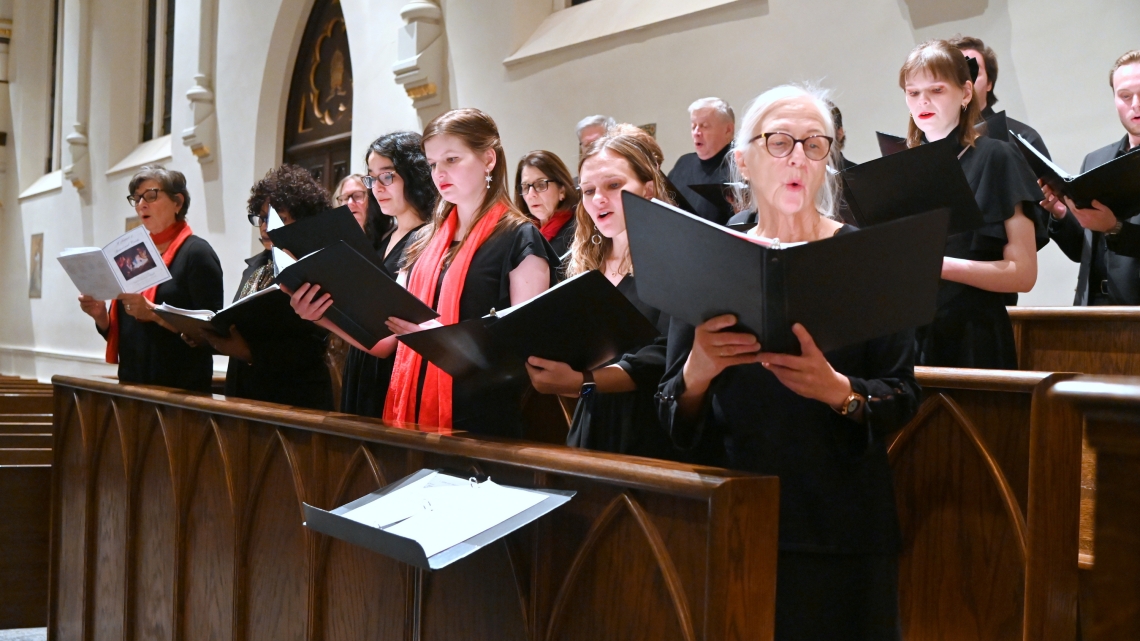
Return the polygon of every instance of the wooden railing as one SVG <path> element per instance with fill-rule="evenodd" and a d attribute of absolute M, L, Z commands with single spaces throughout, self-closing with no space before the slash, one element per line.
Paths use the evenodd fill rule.
<path fill-rule="evenodd" d="M 775 478 L 544 445 L 441 436 L 385 427 L 373 420 L 89 379 L 55 378 L 55 452 L 53 475 L 50 629 L 53 641 L 100 639 L 254 640 L 347 639 L 771 639 L 773 630 L 778 488 Z M 574 500 L 543 519 L 439 572 L 424 573 L 302 527 L 301 501 L 326 509 L 338 506 L 424 467 L 478 469 L 507 484 L 577 490 Z"/>
<path fill-rule="evenodd" d="M 15 628 L 41 627 L 46 624 L 48 591 L 48 543 L 50 504 L 51 422 L 51 387 L 31 380 L 0 376 L 0 630 Z"/>
<path fill-rule="evenodd" d="M 1085 374 L 1140 375 L 1140 307 L 1009 307 L 1009 311 L 1018 347 L 1019 370 L 1036 371 L 1078 372 Z"/>

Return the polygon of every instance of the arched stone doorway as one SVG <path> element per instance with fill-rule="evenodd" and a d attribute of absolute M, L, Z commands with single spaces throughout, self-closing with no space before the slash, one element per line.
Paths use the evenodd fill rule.
<path fill-rule="evenodd" d="M 287 107 L 283 162 L 299 165 L 309 170 L 316 180 L 332 192 L 341 178 L 350 173 L 353 87 L 352 63 L 340 0 L 317 0 L 310 14 L 294 66 Z"/>

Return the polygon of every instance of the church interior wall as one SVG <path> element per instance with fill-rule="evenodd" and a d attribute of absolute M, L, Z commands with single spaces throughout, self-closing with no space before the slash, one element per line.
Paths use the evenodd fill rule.
<path fill-rule="evenodd" d="M 878 157 L 874 131 L 905 132 L 907 114 L 896 71 L 917 41 L 963 33 L 980 36 L 996 50 L 1001 64 L 997 107 L 1039 129 L 1058 163 L 1075 172 L 1084 154 L 1122 136 L 1106 84 L 1108 68 L 1119 53 L 1139 46 L 1140 6 L 1132 0 L 1095 0 L 1082 4 L 1020 0 L 870 0 L 858 4 L 831 0 L 745 0 L 506 65 L 502 62 L 526 41 L 553 9 L 553 0 L 442 0 L 448 55 L 443 90 L 449 105 L 481 107 L 497 120 L 510 163 L 531 149 L 548 148 L 573 165 L 577 157 L 574 123 L 586 114 L 603 113 L 638 125 L 654 123 L 669 166 L 691 148 L 686 107 L 696 98 L 717 94 L 742 114 L 748 99 L 784 81 L 813 81 L 833 89 L 848 130 L 847 156 L 859 162 Z M 0 16 L 14 19 L 8 85 L 0 85 L 0 124 L 9 134 L 0 193 L 0 296 L 5 310 L 0 329 L 0 372 L 47 378 L 54 373 L 114 373 L 100 362 L 104 343 L 75 303 L 76 291 L 54 258 L 66 246 L 105 244 L 121 232 L 131 211 L 124 198 L 132 170 L 106 173 L 139 147 L 145 43 L 145 0 L 65 0 L 63 131 L 69 133 L 78 113 L 78 22 L 70 22 L 87 2 L 91 30 L 89 115 L 90 183 L 81 193 L 69 182 L 20 198 L 43 178 L 49 120 L 51 1 L 0 1 Z M 222 259 L 227 299 L 234 293 L 244 260 L 254 251 L 254 233 L 244 219 L 250 185 L 281 161 L 285 112 L 293 64 L 313 0 L 178 0 L 169 167 L 185 172 L 193 199 L 188 221 Z M 392 74 L 404 0 L 343 0 L 354 76 L 352 170 L 361 172 L 367 143 L 387 131 L 421 128 L 428 111 L 418 112 Z M 210 78 L 218 127 L 211 162 L 200 164 L 180 136 L 194 122 L 186 94 L 200 70 L 199 45 L 217 42 Z M 1038 285 L 1021 304 L 1070 305 L 1078 268 L 1051 245 L 1041 252 Z M 28 299 L 30 235 L 44 233 L 43 298 Z M 201 38 L 201 2 L 217 2 L 216 38 Z M 68 145 L 62 144 L 62 165 L 69 163 Z"/>

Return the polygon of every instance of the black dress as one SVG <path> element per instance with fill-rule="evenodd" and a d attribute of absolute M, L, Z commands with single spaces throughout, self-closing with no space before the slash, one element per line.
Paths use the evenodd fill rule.
<path fill-rule="evenodd" d="M 558 258 L 535 224 L 521 223 L 515 227 L 502 230 L 489 237 L 472 257 L 460 299 L 459 322 L 487 315 L 493 309 L 510 308 L 510 272 L 529 256 L 534 255 L 546 260 L 550 268 L 550 287 L 557 282 Z M 489 385 L 474 377 L 453 380 L 452 398 L 453 404 L 452 428 L 456 431 L 462 430 L 475 434 L 519 438 L 524 434 L 521 414 L 521 400 L 530 380 L 524 377 L 502 384 Z M 427 362 L 423 360 L 419 379 L 421 387 L 417 392 L 417 407 L 421 407 L 420 398 Z M 432 307 L 438 308 L 439 292 L 447 269 L 440 274 Z"/>
<path fill-rule="evenodd" d="M 728 467 L 780 478 L 779 546 L 775 638 L 785 640 L 898 639 L 897 566 L 900 538 L 892 478 L 886 451 L 886 436 L 904 426 L 915 414 L 920 390 L 914 376 L 914 332 L 903 332 L 826 353 L 827 362 L 850 379 L 853 390 L 868 398 L 863 425 L 840 415 L 825 404 L 793 393 L 762 365 L 731 366 L 712 382 L 698 417 L 690 421 L 677 416 L 677 399 L 685 390 L 682 369 L 692 347 L 695 328 L 674 318 L 670 329 L 666 372 L 660 388 L 658 407 L 662 423 L 679 446 L 688 446 L 703 437 L 723 438 Z"/>
<path fill-rule="evenodd" d="M 386 396 L 394 362 L 394 355 L 384 358 L 379 358 L 349 345 L 342 378 L 341 412 L 377 418 L 382 418 Z M 397 277 L 408 243 L 420 228 L 418 227 L 404 235 L 384 258 L 384 270 L 393 280 Z M 389 233 L 381 239 L 381 253 L 387 246 Z"/>
<path fill-rule="evenodd" d="M 686 454 L 674 446 L 658 420 L 655 396 L 665 369 L 666 339 L 669 329 L 669 316 L 639 300 L 633 275 L 626 275 L 616 287 L 662 334 L 661 338 L 633 353 L 625 354 L 606 365 L 617 364 L 632 378 L 637 387 L 636 391 L 620 393 L 594 393 L 578 401 L 567 440 L 568 445 L 587 449 L 674 460 L 681 460 Z"/>
<path fill-rule="evenodd" d="M 916 364 L 930 366 L 1016 370 L 1017 362 L 1012 326 L 1006 308 L 1007 294 L 988 291 L 960 283 L 941 281 L 937 311 L 933 323 L 917 330 L 918 350 Z M 1011 144 L 981 136 L 961 157 L 961 165 L 983 215 L 984 225 L 977 230 L 952 236 L 947 241 L 945 256 L 976 261 L 1001 261 L 1007 240 L 1004 223 L 1014 215 L 1014 207 L 1020 203 L 1024 214 L 1033 220 L 1032 206 L 1043 198 L 1034 175 L 1021 154 Z"/>
<path fill-rule="evenodd" d="M 119 358 L 118 377 L 121 382 L 158 385 L 208 393 L 211 389 L 213 362 L 210 350 L 206 348 L 193 348 L 183 341 L 178 333 L 169 331 L 155 322 L 140 322 L 125 312 L 121 301 L 116 300 L 119 329 Z M 193 234 L 185 240 L 168 268 L 173 279 L 157 286 L 154 303 L 171 305 L 185 309 L 203 309 L 215 311 L 223 307 L 224 297 L 222 271 L 218 257 L 207 241 Z"/>
<path fill-rule="evenodd" d="M 264 333 L 243 336 L 251 352 L 251 363 L 231 356 L 227 370 L 225 396 L 270 402 L 298 407 L 330 411 L 334 409 L 330 374 L 324 360 L 327 331 L 293 314 L 266 325 L 267 329 Z M 247 267 L 244 272 L 234 302 L 240 298 L 248 280 L 257 277 L 259 269 L 266 267 L 271 269 L 271 252 L 267 250 L 246 260 Z"/>

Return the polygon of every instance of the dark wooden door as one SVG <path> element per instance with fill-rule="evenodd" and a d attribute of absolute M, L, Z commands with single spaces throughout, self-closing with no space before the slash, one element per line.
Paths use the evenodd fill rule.
<path fill-rule="evenodd" d="M 344 20 L 339 0 L 317 0 L 310 15 L 295 65 L 290 88 L 284 145 L 284 162 L 299 165 L 309 170 L 317 181 L 332 192 L 340 180 L 350 173 L 353 83 L 351 58 Z"/>

